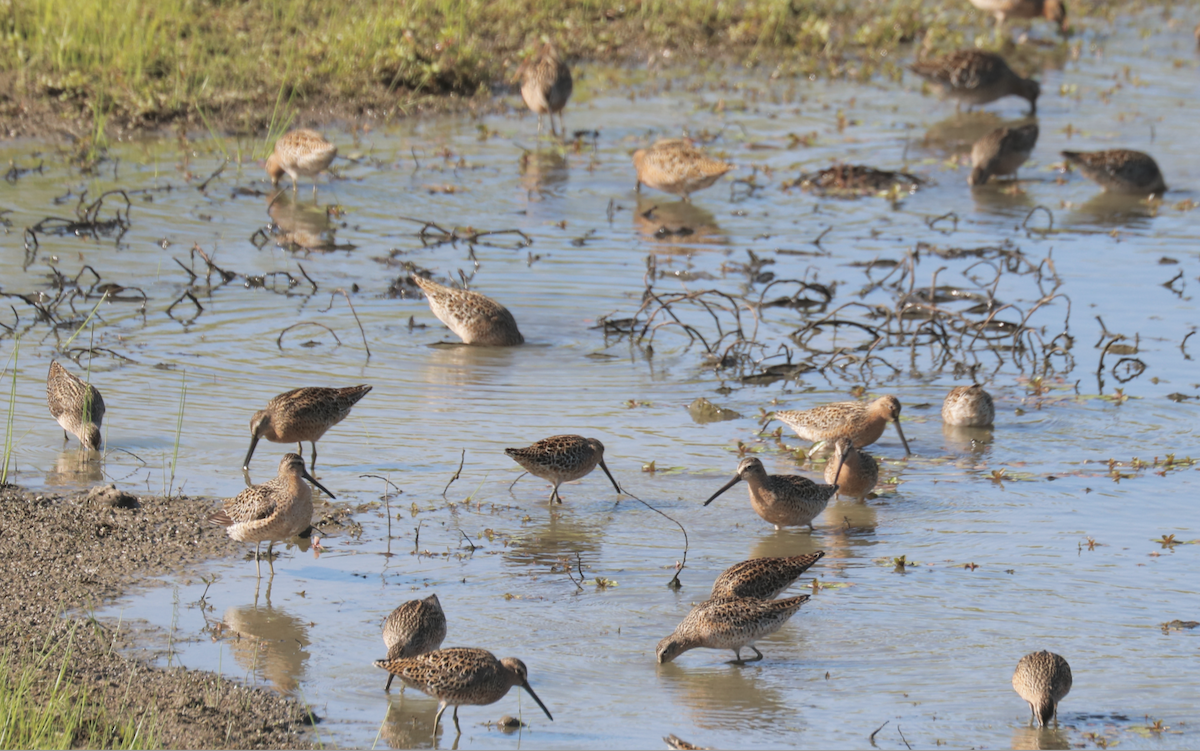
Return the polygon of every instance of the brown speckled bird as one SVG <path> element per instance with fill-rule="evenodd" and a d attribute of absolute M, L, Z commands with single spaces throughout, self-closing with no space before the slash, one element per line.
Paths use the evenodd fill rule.
<path fill-rule="evenodd" d="M 838 496 L 845 496 L 854 498 L 863 503 L 868 494 L 873 491 L 878 482 L 879 467 L 875 458 L 863 450 L 855 447 L 849 438 L 838 438 L 834 445 L 834 450 L 825 467 L 824 478 L 827 484 L 838 485 Z"/>
<path fill-rule="evenodd" d="M 1113 149 L 1104 151 L 1088 152 L 1062 151 L 1062 156 L 1085 176 L 1102 186 L 1105 191 L 1137 195 L 1160 195 L 1167 190 L 1161 171 L 1153 158 L 1142 152 L 1123 149 Z"/>
<path fill-rule="evenodd" d="M 388 649 L 386 660 L 396 660 L 419 655 L 438 649 L 445 638 L 447 631 L 447 621 L 438 597 L 434 594 L 422 599 L 408 601 L 394 609 L 384 621 L 382 629 L 383 640 Z M 395 676 L 390 673 L 384 691 L 389 690 Z"/>
<path fill-rule="evenodd" d="M 619 494 L 623 492 L 609 471 L 603 459 L 604 445 L 596 439 L 573 435 L 560 435 L 543 439 L 526 448 L 506 448 L 505 453 L 531 474 L 549 481 L 554 485 L 549 502 L 562 502 L 558 489 L 562 483 L 580 479 L 589 474 L 599 465 Z"/>
<path fill-rule="evenodd" d="M 1066 5 L 1060 0 L 970 0 L 971 4 L 982 11 L 991 13 L 996 17 L 997 31 L 1002 27 L 1007 18 L 1024 19 L 1043 17 L 1055 23 L 1059 28 L 1060 33 L 1066 33 L 1068 26 Z"/>
<path fill-rule="evenodd" d="M 971 155 L 973 168 L 968 178 L 969 186 L 985 185 L 992 176 L 1015 175 L 1017 171 L 1030 157 L 1038 139 L 1039 129 L 1036 122 L 1018 127 L 1002 127 L 987 134 L 974 143 Z"/>
<path fill-rule="evenodd" d="M 650 148 L 637 150 L 632 157 L 637 173 L 637 189 L 639 193 L 642 184 L 666 192 L 682 196 L 687 201 L 691 193 L 709 187 L 734 166 L 709 157 L 701 150 L 682 139 L 657 140 Z"/>
<path fill-rule="evenodd" d="M 315 444 L 328 430 L 347 417 L 353 406 L 373 389 L 368 384 L 343 388 L 305 387 L 280 394 L 270 400 L 265 409 L 256 411 L 250 422 L 251 443 L 243 464 L 243 470 L 247 470 L 259 440 L 264 438 L 272 442 L 283 443 L 296 442 L 301 456 L 303 452 L 302 441 L 310 442 L 312 450 L 311 467 L 314 471 L 317 455 Z"/>
<path fill-rule="evenodd" d="M 813 521 L 825 508 L 838 489 L 837 485 L 821 485 L 801 476 L 791 475 L 768 475 L 760 460 L 754 457 L 746 457 L 739 463 L 736 476 L 708 499 L 703 505 L 707 506 L 719 496 L 741 481 L 747 482 L 751 507 L 764 520 L 774 525 L 777 530 L 785 526 L 807 526 L 813 531 Z"/>
<path fill-rule="evenodd" d="M 800 576 L 824 556 L 824 551 L 788 557 L 771 557 L 757 558 L 741 562 L 725 570 L 713 584 L 710 600 L 741 598 L 772 600 L 790 586 Z"/>
<path fill-rule="evenodd" d="M 762 653 L 755 645 L 756 641 L 776 631 L 799 610 L 800 606 L 809 599 L 808 594 L 780 600 L 764 600 L 749 598 L 709 600 L 695 606 L 669 637 L 660 640 L 656 650 L 658 664 L 670 662 L 682 653 L 695 648 L 726 649 L 735 651 L 735 658 L 730 664 L 741 665 L 763 659 Z M 757 656 L 744 661 L 740 655 L 741 648 L 750 648 Z"/>
<path fill-rule="evenodd" d="M 1070 667 L 1066 660 L 1059 655 L 1044 650 L 1026 655 L 1020 660 L 1012 677 L 1013 689 L 1029 704 L 1031 711 L 1031 721 L 1036 720 L 1039 726 L 1047 726 L 1052 718 L 1057 725 L 1057 705 L 1069 692 L 1072 686 L 1072 676 Z"/>
<path fill-rule="evenodd" d="M 328 141 L 320 134 L 313 130 L 301 129 L 286 133 L 276 141 L 273 153 L 266 161 L 266 170 L 274 186 L 278 186 L 283 174 L 287 174 L 293 180 L 293 193 L 297 190 L 299 177 L 315 177 L 328 168 L 332 161 L 337 155 L 337 147 Z M 314 178 L 313 192 L 315 198 L 317 188 Z"/>
<path fill-rule="evenodd" d="M 413 280 L 425 293 L 432 313 L 466 344 L 489 346 L 515 346 L 525 343 L 512 314 L 505 308 L 490 298 L 473 291 L 448 287 L 419 276 L 414 276 Z"/>
<path fill-rule="evenodd" d="M 224 527 L 230 538 L 242 542 L 256 542 L 256 570 L 261 577 L 259 549 L 263 540 L 269 542 L 267 555 L 272 576 L 274 574 L 272 556 L 273 542 L 292 538 L 311 526 L 313 512 L 312 491 L 305 481 L 310 482 L 333 499 L 332 494 L 306 471 L 303 459 L 299 454 L 287 453 L 281 460 L 276 478 L 244 490 L 235 497 L 224 501 L 222 510 L 208 516 L 207 520 L 214 525 Z"/>
<path fill-rule="evenodd" d="M 521 80 L 521 95 L 526 106 L 538 116 L 538 134 L 540 138 L 542 127 L 542 116 L 548 114 L 553 135 L 558 135 L 554 122 L 554 115 L 558 113 L 563 137 L 565 137 L 565 126 L 562 119 L 562 112 L 573 90 L 573 81 L 569 67 L 561 58 L 555 46 L 547 41 L 538 54 L 526 60 L 518 70 Z"/>
<path fill-rule="evenodd" d="M 968 427 L 991 427 L 995 417 L 994 403 L 991 395 L 978 384 L 967 386 L 959 386 L 950 391 L 944 401 L 941 413 L 944 423 L 951 426 Z"/>
<path fill-rule="evenodd" d="M 1020 96 L 1028 100 L 1031 106 L 1030 114 L 1036 113 L 1036 101 L 1040 93 L 1040 86 L 1036 80 L 1023 78 L 1011 70 L 1004 58 L 996 54 L 975 49 L 964 49 L 947 54 L 943 57 L 914 63 L 909 69 L 942 91 L 943 95 L 952 97 L 969 105 L 986 104 L 1008 95 Z"/>
<path fill-rule="evenodd" d="M 871 402 L 854 401 L 833 403 L 805 410 L 776 411 L 774 417 L 789 426 L 800 438 L 815 442 L 830 442 L 842 437 L 848 438 L 859 448 L 870 445 L 880 438 L 888 422 L 893 422 L 907 454 L 911 453 L 899 422 L 901 405 L 894 395 L 885 395 Z"/>
<path fill-rule="evenodd" d="M 406 684 L 439 700 L 439 708 L 435 718 L 434 730 L 435 738 L 441 717 L 448 705 L 455 706 L 453 717 L 456 730 L 461 733 L 457 716 L 459 705 L 486 705 L 495 703 L 504 697 L 514 685 L 526 690 L 552 722 L 553 717 L 529 684 L 527 667 L 517 658 L 498 659 L 490 652 L 483 649 L 462 647 L 437 650 L 413 657 L 374 661 L 374 665 L 398 677 Z"/>
<path fill-rule="evenodd" d="M 105 414 L 105 404 L 99 391 L 62 367 L 57 361 L 52 361 L 47 375 L 47 402 L 51 414 L 64 430 L 64 444 L 69 438 L 67 433 L 74 434 L 85 448 L 99 451 L 102 441 L 100 428 Z"/>

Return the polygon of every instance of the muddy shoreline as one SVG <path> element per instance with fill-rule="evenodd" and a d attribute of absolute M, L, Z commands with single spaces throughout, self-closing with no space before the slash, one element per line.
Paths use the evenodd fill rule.
<path fill-rule="evenodd" d="M 5 520 L 0 542 L 0 640 L 8 647 L 10 663 L 37 663 L 45 680 L 38 680 L 33 692 L 48 691 L 65 665 L 65 676 L 86 691 L 88 708 L 145 721 L 158 746 L 174 748 L 310 748 L 315 741 L 306 731 L 315 719 L 302 703 L 259 688 L 249 688 L 204 670 L 164 669 L 126 658 L 121 654 L 135 639 L 129 628 L 93 619 L 87 614 L 153 577 L 182 571 L 213 558 L 245 554 L 241 547 L 201 521 L 215 502 L 200 498 L 139 497 L 99 486 L 87 493 L 63 495 L 32 492 L 11 486 L 0 490 L 0 517 Z"/>

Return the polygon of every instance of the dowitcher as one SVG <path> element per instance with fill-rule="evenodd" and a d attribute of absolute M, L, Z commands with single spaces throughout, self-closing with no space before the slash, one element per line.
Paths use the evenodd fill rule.
<path fill-rule="evenodd" d="M 374 665 L 400 678 L 406 684 L 439 700 L 439 708 L 435 717 L 434 730 L 435 738 L 441 717 L 448 705 L 454 705 L 453 719 L 457 731 L 461 734 L 457 714 L 459 705 L 486 705 L 495 703 L 504 697 L 514 685 L 526 690 L 552 722 L 553 717 L 529 684 L 527 668 L 521 660 L 512 657 L 499 660 L 490 652 L 483 649 L 458 647 L 438 650 L 411 657 L 374 661 Z"/>
<path fill-rule="evenodd" d="M 742 598 L 772 600 L 788 587 L 800 576 L 824 556 L 824 551 L 788 557 L 773 557 L 757 558 L 741 562 L 725 570 L 713 584 L 710 600 Z"/>
<path fill-rule="evenodd" d="M 307 129 L 300 129 L 285 134 L 276 141 L 273 153 L 266 161 L 266 169 L 273 186 L 277 186 L 285 173 L 293 180 L 293 193 L 297 190 L 299 177 L 314 177 L 313 194 L 315 199 L 317 189 L 315 177 L 326 170 L 337 155 L 337 147 L 315 131 Z"/>
<path fill-rule="evenodd" d="M 843 437 L 834 442 L 834 450 L 825 467 L 824 478 L 826 483 L 838 486 L 838 496 L 846 496 L 855 498 L 862 503 L 866 497 L 875 487 L 878 482 L 879 467 L 875 458 L 866 452 L 856 447 L 850 439 Z"/>
<path fill-rule="evenodd" d="M 637 173 L 637 189 L 639 193 L 642 184 L 666 192 L 678 195 L 689 201 L 689 194 L 708 187 L 733 168 L 732 164 L 708 157 L 704 152 L 683 139 L 667 139 L 658 141 L 649 148 L 637 150 L 632 157 Z"/>
<path fill-rule="evenodd" d="M 477 292 L 445 286 L 415 274 L 412 279 L 425 292 L 432 313 L 466 344 L 490 346 L 514 346 L 522 344 L 524 340 L 511 313 L 497 302 Z"/>
<path fill-rule="evenodd" d="M 560 435 L 543 439 L 526 448 L 506 448 L 505 453 L 531 474 L 549 481 L 554 485 L 549 501 L 562 503 L 558 489 L 562 483 L 578 480 L 589 474 L 599 465 L 619 493 L 623 492 L 609 471 L 603 459 L 604 445 L 596 439 L 573 435 Z"/>
<path fill-rule="evenodd" d="M 246 489 L 233 498 L 223 501 L 223 509 L 206 517 L 210 523 L 226 528 L 229 537 L 239 542 L 256 542 L 256 570 L 261 578 L 259 555 L 262 540 L 269 542 L 267 555 L 271 572 L 273 576 L 272 550 L 274 541 L 290 539 L 311 526 L 313 513 L 312 491 L 305 481 L 310 482 L 333 499 L 334 495 L 313 478 L 305 468 L 303 457 L 289 452 L 281 459 L 277 477 L 267 482 Z"/>
<path fill-rule="evenodd" d="M 893 422 L 907 454 L 911 453 L 899 422 L 901 405 L 894 395 L 885 395 L 871 402 L 837 402 L 805 410 L 792 410 L 775 412 L 775 418 L 786 424 L 802 439 L 819 443 L 837 440 L 843 436 L 852 440 L 855 446 L 860 448 L 870 445 L 879 439 L 889 421 Z"/>
<path fill-rule="evenodd" d="M 256 411 L 250 422 L 251 443 L 243 464 L 243 470 L 247 470 L 259 440 L 265 438 L 271 442 L 284 443 L 297 442 L 298 453 L 303 454 L 302 441 L 310 442 L 312 450 L 311 467 L 314 472 L 317 455 L 315 444 L 329 429 L 343 420 L 354 405 L 373 389 L 366 384 L 344 388 L 304 387 L 280 394 L 270 400 L 265 409 Z"/>
<path fill-rule="evenodd" d="M 1013 689 L 1030 705 L 1032 720 L 1036 719 L 1039 726 L 1047 726 L 1052 718 L 1057 725 L 1057 705 L 1070 691 L 1072 684 L 1072 676 L 1069 664 L 1059 655 L 1044 650 L 1026 655 L 1020 660 L 1012 677 Z"/>
<path fill-rule="evenodd" d="M 993 399 L 978 383 L 968 386 L 960 386 L 951 390 L 945 398 L 941 412 L 944 423 L 951 426 L 970 427 L 991 427 L 994 421 L 995 411 Z"/>
<path fill-rule="evenodd" d="M 56 361 L 52 361 L 47 375 L 47 400 L 50 412 L 64 430 L 64 444 L 69 438 L 68 433 L 75 435 L 84 447 L 98 451 L 102 443 L 100 427 L 105 413 L 105 406 L 102 396 L 97 389 L 66 370 Z"/>
<path fill-rule="evenodd" d="M 1037 81 L 1021 77 L 1011 70 L 1004 58 L 996 54 L 974 49 L 963 49 L 939 58 L 914 63 L 909 69 L 940 89 L 944 95 L 953 97 L 970 105 L 986 104 L 1008 95 L 1020 96 L 1028 100 L 1031 106 L 1030 114 L 1036 113 L 1036 101 L 1040 93 L 1040 86 Z"/>
<path fill-rule="evenodd" d="M 759 458 L 747 457 L 739 463 L 736 476 L 703 503 L 707 505 L 742 480 L 747 483 L 751 505 L 758 515 L 778 530 L 785 526 L 807 526 L 813 531 L 813 520 L 825 510 L 829 500 L 839 490 L 837 485 L 820 485 L 804 477 L 793 475 L 768 475 Z"/>
<path fill-rule="evenodd" d="M 671 661 L 684 652 L 696 648 L 727 649 L 735 652 L 735 658 L 730 664 L 741 665 L 763 659 L 763 655 L 755 645 L 756 641 L 778 630 L 809 598 L 809 594 L 780 600 L 763 600 L 750 598 L 714 599 L 696 605 L 671 634 L 660 641 L 656 650 L 657 662 L 661 664 Z M 744 661 L 740 655 L 741 648 L 750 648 L 757 656 Z"/>
<path fill-rule="evenodd" d="M 1105 191 L 1141 195 L 1160 195 L 1167 190 L 1161 171 L 1153 158 L 1142 152 L 1123 149 L 1113 149 L 1104 151 L 1088 152 L 1062 151 L 1062 156 L 1085 176 L 1102 186 Z"/>
<path fill-rule="evenodd" d="M 384 642 L 388 649 L 386 660 L 396 660 L 415 656 L 430 652 L 439 648 L 447 633 L 447 624 L 444 612 L 435 593 L 423 599 L 405 602 L 390 613 L 383 623 L 382 634 Z M 389 691 L 395 675 L 390 673 L 384 690 Z"/>
<path fill-rule="evenodd" d="M 1018 127 L 1002 127 L 987 134 L 974 143 L 971 155 L 973 168 L 967 182 L 973 186 L 986 184 L 992 176 L 1015 175 L 1017 171 L 1030 157 L 1038 139 L 1039 129 L 1036 122 Z"/>
<path fill-rule="evenodd" d="M 1067 29 L 1067 9 L 1062 0 L 970 0 L 971 4 L 980 10 L 991 13 L 996 17 L 997 31 L 1002 27 L 1007 18 L 1028 19 L 1043 17 L 1058 25 L 1060 32 L 1065 33 Z"/>
<path fill-rule="evenodd" d="M 563 137 L 566 133 L 562 118 L 562 111 L 572 93 L 573 83 L 570 70 L 552 43 L 547 42 L 542 48 L 539 54 L 525 61 L 518 72 L 521 78 L 521 95 L 526 106 L 538 116 L 538 137 L 542 130 L 542 116 L 548 113 L 552 135 L 558 135 L 554 125 L 554 115 L 558 113 Z"/>

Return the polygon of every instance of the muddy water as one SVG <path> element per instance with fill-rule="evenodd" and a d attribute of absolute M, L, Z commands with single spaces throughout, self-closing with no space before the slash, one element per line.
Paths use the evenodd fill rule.
<path fill-rule="evenodd" d="M 42 322 L 21 339 L 14 424 L 16 482 L 67 490 L 97 482 L 225 497 L 239 492 L 249 415 L 276 393 L 301 385 L 373 384 L 374 391 L 320 443 L 319 477 L 339 498 L 317 504 L 325 551 L 289 547 L 259 588 L 250 560 L 211 564 L 103 610 L 103 616 L 149 620 L 169 633 L 156 659 L 238 676 L 310 702 L 326 745 L 429 746 L 436 702 L 414 691 L 384 695 L 379 622 L 399 602 L 436 591 L 450 619 L 447 642 L 521 657 L 554 722 L 516 692 L 490 708 L 463 708 L 460 747 L 648 747 L 670 732 L 710 747 L 862 746 L 878 726 L 877 745 L 1059 747 L 1100 742 L 1128 747 L 1195 746 L 1197 633 L 1160 628 L 1171 620 L 1198 620 L 1196 545 L 1155 543 L 1163 535 L 1195 540 L 1195 466 L 1131 467 L 1131 459 L 1195 456 L 1197 403 L 1167 396 L 1200 394 L 1195 362 L 1197 313 L 1200 163 L 1194 148 L 1196 58 L 1186 26 L 1148 15 L 1083 33 L 1078 57 L 1044 70 L 1040 144 L 1019 192 L 966 190 L 966 169 L 953 161 L 980 132 L 1025 115 L 1020 100 L 1005 100 L 969 118 L 921 94 L 914 81 L 857 85 L 763 80 L 727 72 L 686 77 L 584 68 L 567 126 L 600 131 L 575 149 L 535 151 L 530 116 L 415 121 L 364 134 L 330 131 L 346 156 L 336 180 L 271 206 L 260 168 L 248 160 L 197 189 L 224 157 L 213 140 L 153 139 L 114 147 L 94 177 L 80 177 L 48 143 L 8 143 L 0 156 L 20 167 L 46 166 L 3 190 L 12 226 L 0 257 L 1 291 L 51 294 L 51 267 L 72 279 L 88 264 L 106 281 L 144 290 L 101 305 L 95 324 L 65 344 L 97 299 L 78 302 L 60 344 L 107 349 L 81 358 L 108 404 L 104 463 L 84 462 L 46 414 L 42 388 L 56 339 Z M 713 289 L 758 302 L 766 279 L 747 274 L 748 250 L 770 262 L 755 272 L 835 286 L 830 308 L 854 301 L 895 308 L 899 291 L 874 285 L 921 242 L 915 283 L 987 291 L 1027 312 L 1059 281 L 1058 297 L 1028 319 L 1047 342 L 1068 327 L 1074 346 L 1044 373 L 1003 348 L 959 353 L 940 369 L 936 347 L 886 349 L 891 368 L 848 366 L 752 386 L 741 380 L 783 357 L 715 372 L 678 328 L 658 331 L 651 352 L 596 328 L 601 316 L 628 317 L 638 309 L 653 255 L 656 293 Z M 855 385 L 900 397 L 912 458 L 890 430 L 874 448 L 888 481 L 867 505 L 836 502 L 817 521 L 817 531 L 775 531 L 751 512 L 740 486 L 706 508 L 700 505 L 736 468 L 739 441 L 776 473 L 820 471 L 792 451 L 804 443 L 758 435 L 760 411 L 846 399 Z M 767 659 L 741 669 L 723 663 L 730 655 L 696 650 L 660 668 L 653 650 L 725 567 L 745 558 L 826 550 L 811 603 L 761 647 Z M 456 347 L 419 296 L 389 294 L 409 262 L 445 278 L 462 272 L 515 313 L 528 344 L 510 351 Z M 631 491 L 684 522 L 692 544 L 679 593 L 666 586 L 683 551 L 679 530 L 594 476 L 564 488 L 565 504 L 548 510 L 546 484 L 519 474 L 502 449 L 567 431 L 601 438 L 612 473 Z M 758 189 L 725 180 L 685 205 L 664 194 L 636 194 L 628 153 L 652 137 L 704 132 Z M 1102 200 L 1091 182 L 1055 171 L 1059 149 L 1119 146 L 1153 152 L 1173 189 L 1158 208 Z M 782 183 L 837 161 L 910 170 L 931 184 L 902 200 L 816 198 Z M 1019 656 L 1044 647 L 1068 657 L 1076 680 L 1055 732 L 1027 729 L 1028 710 L 1008 684 Z M 23 252 L 20 229 L 48 216 L 72 216 L 80 193 L 133 189 L 129 230 L 119 238 L 41 235 L 36 255 Z M 998 404 L 994 432 L 943 433 L 938 407 L 956 378 L 952 360 L 975 364 Z M 763 359 L 806 320 L 800 310 L 758 310 Z M 523 232 L 439 245 L 404 216 L 452 227 Z M 1018 248 L 1043 275 L 1007 271 L 995 250 L 965 257 L 952 249 Z M 809 342 L 830 355 L 872 340 L 838 326 Z M 685 407 L 699 396 L 742 416 L 725 422 L 694 422 Z M 261 443 L 252 466 L 253 481 L 269 479 L 285 446 Z M 209 290 L 194 244 L 237 278 Z M 1146 372 L 1121 385 L 1111 369 L 1121 356 L 1141 359 Z M 1096 374 L 1107 329 L 1135 354 L 1107 354 L 1101 384 Z M 530 727 L 509 735 L 483 723 L 520 712 Z M 273 222 L 301 251 L 253 236 Z M 351 289 L 370 357 L 346 301 L 332 290 Z M 231 154 L 259 145 L 225 139 Z M 16 301 L 22 329 L 35 311 Z M 202 276 L 193 287 L 177 260 Z M 442 494 L 462 458 L 462 476 Z"/>

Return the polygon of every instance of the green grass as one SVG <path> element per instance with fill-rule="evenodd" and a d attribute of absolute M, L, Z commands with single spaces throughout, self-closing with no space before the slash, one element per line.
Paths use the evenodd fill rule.
<path fill-rule="evenodd" d="M 893 53 L 913 39 L 927 39 L 933 48 L 991 42 L 991 20 L 975 13 L 965 0 L 678 0 L 354 0 L 23 0 L 0 4 L 0 71 L 9 73 L 21 94 L 60 104 L 96 122 L 96 139 L 103 137 L 105 119 L 153 124 L 186 117 L 240 116 L 246 131 L 261 131 L 271 120 L 278 126 L 281 105 L 307 106 L 332 102 L 346 106 L 402 110 L 428 96 L 448 93 L 474 95 L 512 78 L 520 59 L 547 38 L 555 40 L 571 58 L 644 64 L 647 54 L 672 49 L 676 59 L 724 59 L 743 63 L 766 62 L 786 73 L 859 77 L 896 74 L 901 63 Z M 1090 5 L 1071 4 L 1072 19 L 1117 1 L 1093 0 Z"/>
<path fill-rule="evenodd" d="M 149 749 L 157 746 L 154 734 L 154 718 L 111 713 L 105 706 L 91 701 L 87 689 L 75 682 L 67 670 L 73 655 L 69 636 L 64 644 L 56 642 L 40 653 L 30 650 L 20 656 L 9 647 L 0 658 L 0 749 L 54 749 L 77 748 L 116 749 Z"/>
<path fill-rule="evenodd" d="M 7 485 L 10 462 L 15 445 L 13 432 L 14 422 L 16 388 L 17 368 L 21 337 L 19 336 L 15 338 L 14 349 L 9 361 L 12 366 L 12 382 L 9 397 L 9 403 L 5 421 L 5 433 L 2 460 L 0 464 L 0 487 Z"/>

